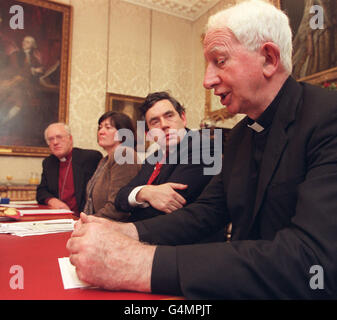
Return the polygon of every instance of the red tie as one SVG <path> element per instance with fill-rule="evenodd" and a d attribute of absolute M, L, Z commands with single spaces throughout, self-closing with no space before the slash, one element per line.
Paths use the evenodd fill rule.
<path fill-rule="evenodd" d="M 155 168 L 147 183 L 147 185 L 153 184 L 152 183 L 156 178 L 159 174 L 162 166 L 163 166 L 163 163 L 161 163 L 157 162 L 155 166 Z"/>

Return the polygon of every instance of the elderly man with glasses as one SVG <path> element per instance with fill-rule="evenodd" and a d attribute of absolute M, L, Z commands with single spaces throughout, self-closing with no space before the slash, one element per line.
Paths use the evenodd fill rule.
<path fill-rule="evenodd" d="M 36 197 L 39 204 L 46 204 L 56 209 L 69 209 L 73 211 L 77 214 L 82 211 L 85 203 L 85 195 L 87 182 L 95 171 L 98 164 L 102 157 L 102 155 L 99 151 L 82 149 L 73 147 L 73 140 L 69 126 L 63 123 L 52 123 L 45 129 L 45 139 L 52 154 L 42 161 L 43 170 L 40 184 L 37 189 L 37 193 Z"/>

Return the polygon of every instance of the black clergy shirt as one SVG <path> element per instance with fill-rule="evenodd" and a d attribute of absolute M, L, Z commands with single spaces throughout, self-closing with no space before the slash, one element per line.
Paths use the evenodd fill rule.
<path fill-rule="evenodd" d="M 262 114 L 256 121 L 263 129 L 262 131 L 258 132 L 251 128 L 248 129 L 252 130 L 251 141 L 251 146 L 246 146 L 251 148 L 251 159 L 246 160 L 251 162 L 250 167 L 250 176 L 248 180 L 249 186 L 248 185 L 247 203 L 246 208 L 248 214 L 252 214 L 254 207 L 260 168 L 265 147 L 272 123 L 282 95 L 283 94 L 285 85 L 289 80 L 289 77 L 277 95 L 269 106 L 265 110 Z M 160 246 L 156 249 L 152 269 L 151 286 L 153 294 L 155 293 L 182 295 L 180 286 L 176 260 L 176 248 L 173 246 Z M 135 223 L 139 236 L 140 241 L 149 241 L 150 235 L 148 235 L 148 231 L 140 221 Z M 255 239 L 259 238 L 259 232 L 257 224 L 248 238 Z M 252 125 L 255 121 L 249 118 L 248 119 L 248 124 Z"/>

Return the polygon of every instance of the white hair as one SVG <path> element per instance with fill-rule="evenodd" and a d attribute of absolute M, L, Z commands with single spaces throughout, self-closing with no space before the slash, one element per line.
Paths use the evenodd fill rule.
<path fill-rule="evenodd" d="M 57 125 L 58 126 L 63 126 L 63 127 L 70 137 L 71 135 L 71 130 L 69 126 L 63 122 L 54 122 L 56 123 L 52 123 L 45 129 L 44 134 L 44 135 L 46 142 L 48 142 L 47 139 L 47 132 L 50 127 L 53 126 Z"/>
<path fill-rule="evenodd" d="M 37 49 L 37 44 L 35 38 L 31 36 L 26 36 L 22 39 L 24 40 L 27 39 L 31 41 L 32 43 L 32 47 L 35 49 Z"/>
<path fill-rule="evenodd" d="M 264 42 L 272 42 L 278 46 L 280 50 L 280 59 L 283 66 L 290 75 L 292 71 L 292 34 L 288 17 L 280 10 L 271 4 L 261 0 L 248 0 L 223 10 L 210 17 L 206 28 L 207 32 L 212 29 L 216 29 L 229 28 L 241 44 L 251 51 L 256 51 Z"/>

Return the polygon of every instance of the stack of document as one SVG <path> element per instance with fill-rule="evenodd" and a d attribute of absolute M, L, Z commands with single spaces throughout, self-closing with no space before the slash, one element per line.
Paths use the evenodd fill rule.
<path fill-rule="evenodd" d="M 21 215 L 25 216 L 28 215 L 59 215 L 72 214 L 73 212 L 73 211 L 65 209 L 18 209 Z"/>
<path fill-rule="evenodd" d="M 16 209 L 20 212 L 21 215 L 53 215 L 57 214 L 58 215 L 71 214 L 74 212 L 73 211 L 66 209 L 50 209 L 46 208 L 44 209 L 40 209 L 39 210 L 38 205 L 28 205 L 10 204 L 6 204 L 0 206 L 4 207 L 13 208 L 18 208 L 20 209 Z"/>
<path fill-rule="evenodd" d="M 73 219 L 57 219 L 55 220 L 34 221 L 28 222 L 4 223 L 0 223 L 0 233 L 10 233 L 10 234 L 22 237 L 24 236 L 41 235 L 47 234 L 73 231 L 75 222 Z"/>

